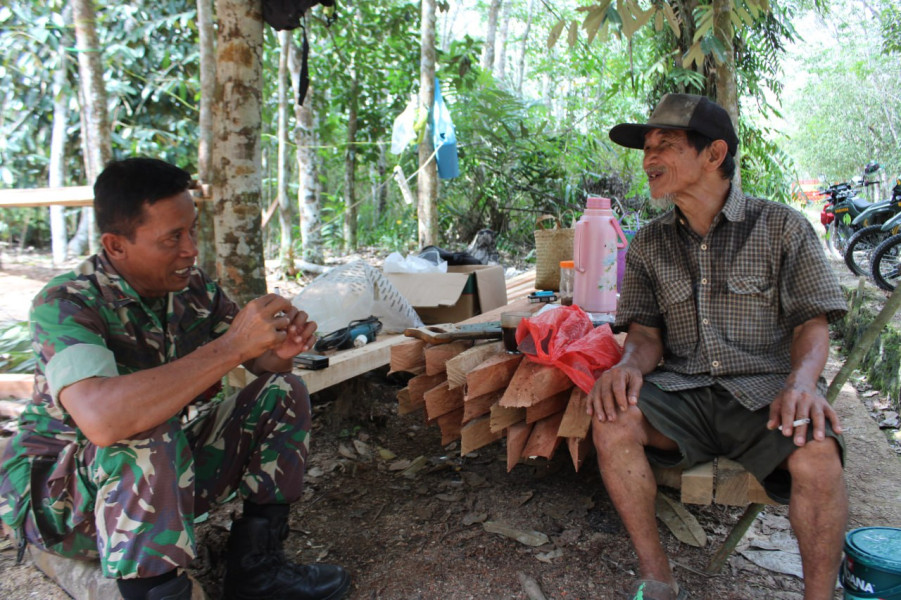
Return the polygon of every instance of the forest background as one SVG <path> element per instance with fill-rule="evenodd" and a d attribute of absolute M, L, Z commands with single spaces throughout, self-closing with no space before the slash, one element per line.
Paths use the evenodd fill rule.
<path fill-rule="evenodd" d="M 746 192 L 788 203 L 797 197 L 799 180 L 843 181 L 860 174 L 865 163 L 877 160 L 886 183 L 901 175 L 901 10 L 893 0 L 605 0 L 595 3 L 500 0 L 423 3 L 339 0 L 335 7 L 314 6 L 306 15 L 311 85 L 302 106 L 296 103 L 302 34 L 263 27 L 260 88 L 260 187 L 247 235 L 259 237 L 266 257 L 278 257 L 287 276 L 297 274 L 297 258 L 316 263 L 363 246 L 406 253 L 426 242 L 460 250 L 482 227 L 496 230 L 502 255 L 528 257 L 537 216 L 553 213 L 566 226 L 580 214 L 587 193 L 612 196 L 625 226 L 635 226 L 650 216 L 640 153 L 612 146 L 606 132 L 619 121 L 643 121 L 663 92 L 705 93 L 727 106 L 740 127 L 741 181 Z M 203 55 L 210 50 L 209 32 L 221 24 L 228 0 L 106 2 L 86 0 L 15 1 L 0 8 L 0 186 L 7 188 L 89 185 L 105 160 L 143 154 L 174 162 L 209 182 L 210 117 L 202 107 L 213 98 L 204 83 Z M 422 233 L 422 203 L 406 203 L 393 173 L 398 166 L 415 193 L 421 182 L 422 149 L 410 144 L 398 155 L 391 152 L 393 120 L 422 92 L 421 76 L 427 28 L 434 34 L 434 71 L 455 125 L 461 175 L 437 182 L 434 194 L 437 213 L 431 232 Z M 0 208 L 0 238 L 13 247 L 49 247 L 53 217 L 62 225 L 69 257 L 91 250 L 90 221 L 82 208 Z M 98 108 L 79 61 L 93 59 L 103 94 Z M 207 249 L 201 265 L 223 277 L 221 253 Z M 201 229 L 202 248 L 223 239 Z M 99 112 L 107 116 L 92 140 L 92 121 Z M 248 264 L 236 268 L 253 271 L 255 258 L 245 251 Z M 434 25 L 424 16 L 431 7 Z"/>

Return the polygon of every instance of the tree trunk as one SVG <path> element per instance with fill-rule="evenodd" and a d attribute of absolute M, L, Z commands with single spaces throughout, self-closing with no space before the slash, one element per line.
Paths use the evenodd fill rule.
<path fill-rule="evenodd" d="M 87 180 L 91 186 L 96 178 L 111 158 L 111 138 L 107 112 L 107 98 L 103 78 L 102 52 L 96 33 L 96 19 L 92 0 L 72 0 L 73 18 L 83 102 L 82 109 L 85 127 L 82 133 L 86 150 L 85 161 Z M 88 248 L 91 253 L 96 253 L 98 248 L 94 227 L 93 208 L 83 208 L 82 215 Z M 70 247 L 70 251 L 77 250 L 76 254 L 81 254 L 84 249 L 83 245 L 80 249 Z"/>
<path fill-rule="evenodd" d="M 278 122 L 277 195 L 280 229 L 279 261 L 283 272 L 290 276 L 295 274 L 292 237 L 292 227 L 293 223 L 291 203 L 288 193 L 287 181 L 290 174 L 288 142 L 288 85 L 289 57 L 291 50 L 292 35 L 290 31 L 279 31 L 280 50 L 278 80 Z"/>
<path fill-rule="evenodd" d="M 358 124 L 357 115 L 357 99 L 359 82 L 355 67 L 351 64 L 351 76 L 348 106 L 347 137 L 347 146 L 345 152 L 345 166 L 344 199 L 345 208 L 344 223 L 344 249 L 353 250 L 357 249 L 357 219 L 358 213 L 355 198 L 356 143 L 357 128 Z"/>
<path fill-rule="evenodd" d="M 266 292 L 266 287 L 260 226 L 261 176 L 261 111 L 263 26 L 260 1 L 216 0 L 218 23 L 215 110 L 215 127 L 212 163 L 212 174 L 217 256 L 217 275 L 220 283 L 240 306 Z"/>
<path fill-rule="evenodd" d="M 501 0 L 491 0 L 489 11 L 485 43 L 482 59 L 482 68 L 487 72 L 492 72 L 494 67 L 495 57 L 495 43 L 497 28 L 498 17 L 501 6 Z"/>
<path fill-rule="evenodd" d="M 724 63 L 717 62 L 715 66 L 716 72 L 715 84 L 716 88 L 716 100 L 729 114 L 736 132 L 738 132 L 739 110 L 736 78 L 735 71 L 734 33 L 731 21 L 731 13 L 733 6 L 732 0 L 714 0 L 714 35 L 723 42 L 726 59 Z M 741 152 L 737 152 L 735 158 L 737 167 L 733 181 L 739 186 L 741 185 L 740 168 L 738 168 Z"/>
<path fill-rule="evenodd" d="M 200 92 L 198 132 L 198 171 L 197 176 L 200 182 L 208 184 L 212 177 L 212 151 L 214 134 L 213 115 L 213 104 L 216 88 L 215 30 L 213 20 L 213 0 L 197 0 L 197 25 L 199 34 Z M 197 202 L 198 210 L 197 241 L 199 253 L 198 264 L 203 271 L 212 276 L 217 273 L 213 206 L 211 200 Z"/>
<path fill-rule="evenodd" d="M 386 179 L 388 168 L 387 153 L 386 146 L 383 144 L 378 146 L 379 154 L 376 171 L 373 197 L 376 204 L 377 218 L 379 218 L 385 213 L 387 206 L 388 190 L 388 186 L 383 183 Z"/>
<path fill-rule="evenodd" d="M 522 50 L 519 59 L 517 82 L 517 90 L 520 95 L 522 94 L 522 90 L 524 75 L 525 61 L 529 39 L 530 31 L 534 13 L 534 4 L 535 0 L 529 0 L 528 9 L 528 15 L 525 30 L 522 39 Z"/>
<path fill-rule="evenodd" d="M 49 177 L 48 186 L 53 187 L 61 187 L 65 185 L 65 149 L 68 112 L 67 107 L 68 97 L 65 93 L 67 81 L 66 53 L 62 46 L 57 54 L 59 61 L 54 73 L 53 90 L 53 121 L 49 165 Z M 67 238 L 65 216 L 65 207 L 55 205 L 50 207 L 50 220 L 53 266 L 59 266 L 66 260 L 66 249 Z"/>
<path fill-rule="evenodd" d="M 503 5 L 501 21 L 500 36 L 496 43 L 496 48 L 495 52 L 496 60 L 495 76 L 500 82 L 505 78 L 506 58 L 506 44 L 507 40 L 512 2 L 508 1 Z"/>
<path fill-rule="evenodd" d="M 419 146 L 419 170 L 417 180 L 419 241 L 420 247 L 438 243 L 437 197 L 437 163 L 432 156 L 433 148 L 430 132 L 427 132 Z M 435 0 L 422 0 L 421 37 L 421 63 L 419 104 L 429 110 L 433 107 L 435 94 L 435 64 L 436 60 L 435 41 Z"/>
<path fill-rule="evenodd" d="M 317 140 L 316 135 L 315 116 L 313 108 L 315 87 L 311 84 L 307 91 L 303 106 L 295 102 L 295 119 L 296 123 L 295 140 L 297 151 L 298 175 L 298 201 L 300 216 L 301 248 L 301 258 L 307 262 L 320 264 L 324 259 L 321 234 L 321 212 L 318 183 L 316 156 L 314 149 Z M 291 42 L 290 63 L 294 96 L 298 96 L 301 63 L 300 48 Z"/>

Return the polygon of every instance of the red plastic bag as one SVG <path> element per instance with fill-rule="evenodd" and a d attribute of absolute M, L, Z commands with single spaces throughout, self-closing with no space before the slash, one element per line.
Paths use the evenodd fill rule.
<path fill-rule="evenodd" d="M 600 373 L 617 363 L 621 359 L 622 351 L 609 325 L 594 327 L 588 315 L 575 304 L 547 311 L 539 315 L 520 321 L 515 335 L 519 349 L 532 361 L 559 368 L 581 389 L 587 393 L 591 390 Z"/>

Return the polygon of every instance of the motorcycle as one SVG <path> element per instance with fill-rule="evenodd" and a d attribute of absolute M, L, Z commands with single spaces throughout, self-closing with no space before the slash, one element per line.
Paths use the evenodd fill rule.
<path fill-rule="evenodd" d="M 855 188 L 876 184 L 866 180 L 866 176 L 876 172 L 879 168 L 878 163 L 872 162 L 867 164 L 864 170 L 864 177 L 856 176 L 851 183 L 845 182 L 831 185 L 825 191 L 826 197 L 826 204 L 821 214 L 821 221 L 827 228 L 827 235 L 826 239 L 829 249 L 842 256 L 852 235 L 860 229 L 867 226 L 881 223 L 871 222 L 867 217 L 857 226 L 853 226 L 851 222 L 873 204 L 858 196 Z"/>
<path fill-rule="evenodd" d="M 881 226 L 882 231 L 893 234 L 880 243 L 872 252 L 871 269 L 872 277 L 879 288 L 888 291 L 893 291 L 901 274 L 901 211 Z M 901 177 L 898 177 L 893 192 L 893 198 L 901 198 Z"/>
<path fill-rule="evenodd" d="M 887 200 L 874 203 L 852 220 L 851 226 L 858 229 L 848 240 L 844 253 L 844 259 L 847 266 L 856 276 L 868 276 L 872 273 L 871 258 L 877 246 L 890 237 L 901 232 L 901 222 L 894 221 L 894 225 L 887 227 L 886 223 L 901 212 L 901 182 L 892 189 L 892 197 Z M 869 225 L 864 223 L 876 223 Z"/>

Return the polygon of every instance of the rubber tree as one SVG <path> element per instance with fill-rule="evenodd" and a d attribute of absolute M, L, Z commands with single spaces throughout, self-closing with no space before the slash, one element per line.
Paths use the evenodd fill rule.
<path fill-rule="evenodd" d="M 419 160 L 419 169 L 417 179 L 419 247 L 438 243 L 437 189 L 438 187 L 437 164 L 433 156 L 433 146 L 430 135 L 427 133 L 419 144 L 418 154 Z M 436 50 L 435 46 L 436 8 L 435 0 L 422 0 L 419 104 L 428 111 L 434 103 Z"/>
<path fill-rule="evenodd" d="M 82 144 L 85 162 L 86 180 L 92 185 L 106 163 L 110 161 L 112 155 L 110 130 L 107 109 L 107 96 L 103 78 L 102 49 L 99 44 L 96 29 L 96 16 L 92 0 L 72 0 L 72 9 L 81 86 L 80 95 L 82 106 Z M 91 253 L 97 252 L 97 244 L 94 233 L 94 217 L 92 208 L 83 208 L 79 231 L 70 243 L 70 254 L 77 255 L 82 253 L 86 244 Z"/>
<path fill-rule="evenodd" d="M 212 174 L 215 236 L 217 253 L 217 274 L 220 284 L 241 305 L 266 292 L 262 239 L 260 234 L 262 182 L 261 128 L 262 124 L 261 102 L 263 25 L 260 1 L 232 0 L 215 0 L 218 23 L 214 128 L 214 142 L 212 158 Z"/>
<path fill-rule="evenodd" d="M 201 183 L 209 183 L 212 175 L 213 123 L 213 103 L 216 90 L 216 72 L 215 33 L 213 13 L 213 0 L 197 0 L 197 26 L 199 37 L 198 42 L 199 48 L 200 94 L 198 124 L 198 150 L 197 177 Z M 210 201 L 198 202 L 198 229 L 199 264 L 202 270 L 211 275 L 216 273 L 216 258 L 213 207 Z"/>

